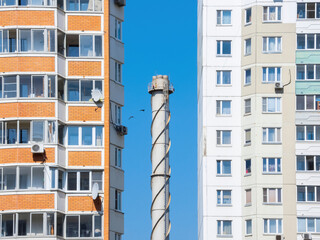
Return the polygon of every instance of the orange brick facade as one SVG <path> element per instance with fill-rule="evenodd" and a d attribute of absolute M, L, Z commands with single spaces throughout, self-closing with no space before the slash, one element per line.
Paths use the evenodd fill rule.
<path fill-rule="evenodd" d="M 18 103 L 0 103 L 0 118 L 4 118 L 23 117 L 55 117 L 55 103 L 35 103 L 22 102 Z"/>
<path fill-rule="evenodd" d="M 68 64 L 68 75 L 71 76 L 101 76 L 102 72 L 102 62 L 100 61 L 69 61 Z"/>
<path fill-rule="evenodd" d="M 68 199 L 68 211 L 91 211 L 89 212 L 96 211 L 101 211 L 101 199 L 100 197 L 93 201 L 91 196 L 69 196 Z"/>
<path fill-rule="evenodd" d="M 101 31 L 101 17 L 99 16 L 77 16 L 69 15 L 68 18 L 68 30 L 71 31 Z"/>
<path fill-rule="evenodd" d="M 55 58 L 53 57 L 0 57 L 0 72 L 55 72 Z"/>
<path fill-rule="evenodd" d="M 47 209 L 54 209 L 55 206 L 54 201 L 54 194 L 23 194 L 19 195 L 0 195 L 0 211 L 9 210 L 18 210 Z"/>
<path fill-rule="evenodd" d="M 69 151 L 68 154 L 68 166 L 101 166 L 101 161 L 102 153 L 99 151 Z"/>
<path fill-rule="evenodd" d="M 0 149 L 0 164 L 19 163 L 33 163 L 37 162 L 40 163 L 44 162 L 49 163 L 54 163 L 55 161 L 55 149 L 53 148 L 46 148 L 45 150 L 45 154 L 32 154 L 30 148 L 10 148 L 6 149 Z"/>
<path fill-rule="evenodd" d="M 71 121 L 84 121 L 82 122 L 89 121 L 102 121 L 101 112 L 101 108 L 97 107 L 83 107 L 69 106 L 68 109 L 68 120 Z"/>
<path fill-rule="evenodd" d="M 14 11 L 0 11 L 0 25 L 1 27 L 6 26 L 15 26 L 19 25 L 24 26 L 54 26 L 54 11 L 34 11 L 16 10 Z"/>

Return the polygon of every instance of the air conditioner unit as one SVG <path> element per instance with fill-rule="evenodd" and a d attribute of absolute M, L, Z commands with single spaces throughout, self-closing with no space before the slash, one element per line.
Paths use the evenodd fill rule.
<path fill-rule="evenodd" d="M 276 235 L 275 239 L 278 240 L 282 240 L 282 238 L 283 240 L 282 235 Z"/>
<path fill-rule="evenodd" d="M 31 148 L 31 152 L 34 153 L 44 153 L 44 148 L 43 144 L 39 143 L 32 143 Z"/>
<path fill-rule="evenodd" d="M 275 89 L 282 89 L 283 87 L 282 83 L 278 82 L 276 82 L 275 85 Z"/>
<path fill-rule="evenodd" d="M 129 134 L 128 133 L 128 131 L 127 127 L 126 127 L 122 125 L 116 125 L 115 130 L 116 128 L 117 133 L 122 136 L 125 135 Z"/>
<path fill-rule="evenodd" d="M 303 235 L 303 239 L 306 240 L 312 240 L 312 235 L 308 233 L 304 234 Z"/>
<path fill-rule="evenodd" d="M 115 4 L 116 4 L 121 7 L 126 5 L 126 0 L 114 0 Z"/>

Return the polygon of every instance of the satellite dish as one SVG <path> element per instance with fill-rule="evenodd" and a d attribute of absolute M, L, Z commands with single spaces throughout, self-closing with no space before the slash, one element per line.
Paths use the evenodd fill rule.
<path fill-rule="evenodd" d="M 96 200 L 99 194 L 98 191 L 99 191 L 99 187 L 98 183 L 94 183 L 92 187 L 92 196 L 93 200 Z"/>
<path fill-rule="evenodd" d="M 103 99 L 103 96 L 100 90 L 98 89 L 92 89 L 91 93 L 93 101 L 96 102 L 102 101 L 100 100 Z"/>

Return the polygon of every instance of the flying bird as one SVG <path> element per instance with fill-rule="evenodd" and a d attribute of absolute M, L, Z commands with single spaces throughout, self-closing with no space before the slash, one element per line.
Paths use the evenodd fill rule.
<path fill-rule="evenodd" d="M 134 119 L 134 116 L 130 116 L 128 120 L 133 119 Z"/>
<path fill-rule="evenodd" d="M 144 112 L 145 110 L 146 109 L 141 109 L 138 111 L 140 111 Z"/>

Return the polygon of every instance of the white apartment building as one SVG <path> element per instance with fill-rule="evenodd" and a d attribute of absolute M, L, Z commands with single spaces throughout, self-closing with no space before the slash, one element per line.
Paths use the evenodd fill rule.
<path fill-rule="evenodd" d="M 198 236 L 198 240 L 217 239 L 320 239 L 320 124 L 319 120 L 320 98 L 320 1 L 267 0 L 263 1 L 237 0 L 218 1 L 214 0 L 198 0 L 198 7 Z"/>

